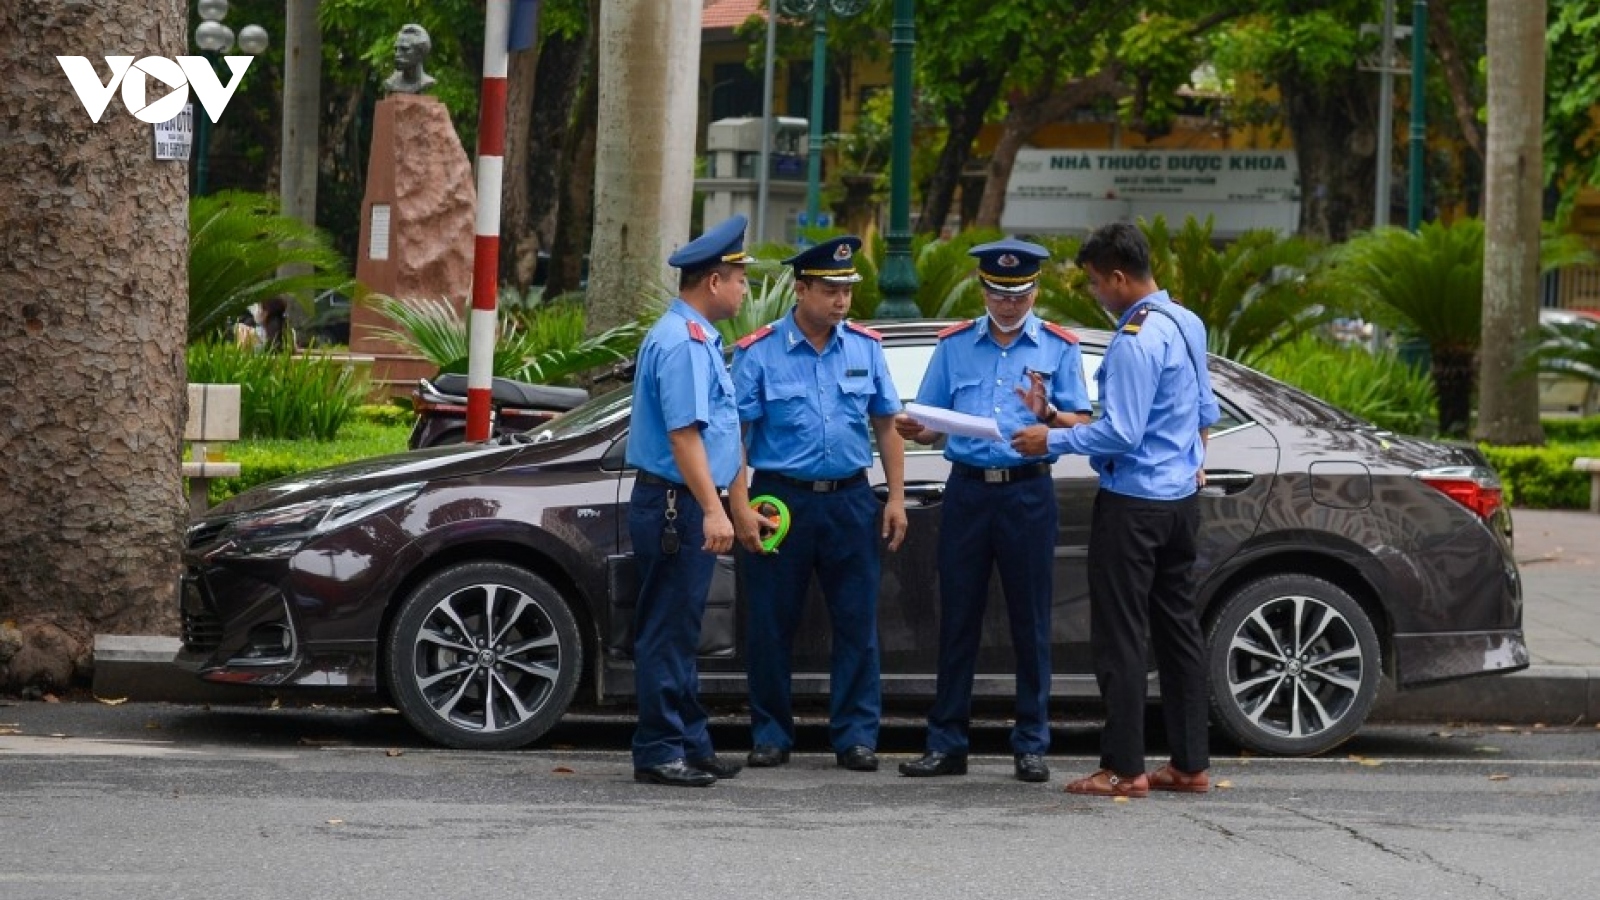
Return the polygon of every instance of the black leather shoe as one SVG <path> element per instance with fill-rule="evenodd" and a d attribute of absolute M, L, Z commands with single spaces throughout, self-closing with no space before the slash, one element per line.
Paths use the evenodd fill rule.
<path fill-rule="evenodd" d="M 714 775 L 717 779 L 731 779 L 736 777 L 743 768 L 741 764 L 723 760 L 714 754 L 712 756 L 700 759 L 693 759 L 687 760 L 687 765 L 691 768 Z"/>
<path fill-rule="evenodd" d="M 869 772 L 877 771 L 879 767 L 879 761 L 874 751 L 865 745 L 856 745 L 845 751 L 836 754 L 836 760 L 838 765 L 848 770 L 854 771 Z"/>
<path fill-rule="evenodd" d="M 902 775 L 912 777 L 929 777 L 951 775 L 963 775 L 967 773 L 967 756 L 934 752 L 928 752 L 921 758 L 915 761 L 900 764 L 899 771 Z"/>
<path fill-rule="evenodd" d="M 1050 774 L 1049 769 L 1042 755 L 1029 753 L 1021 753 L 1014 756 L 1015 778 L 1020 781 L 1032 783 L 1045 782 L 1049 780 Z"/>
<path fill-rule="evenodd" d="M 747 764 L 752 768 L 768 768 L 780 766 L 789 762 L 790 756 L 789 750 L 767 745 L 757 745 L 747 754 Z"/>
<path fill-rule="evenodd" d="M 689 766 L 684 759 L 679 758 L 660 765 L 635 769 L 634 779 L 640 782 L 679 787 L 707 787 L 717 782 L 717 777 L 712 774 Z"/>

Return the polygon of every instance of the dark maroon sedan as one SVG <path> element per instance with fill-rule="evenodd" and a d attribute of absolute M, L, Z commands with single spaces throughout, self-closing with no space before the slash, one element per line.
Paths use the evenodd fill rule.
<path fill-rule="evenodd" d="M 626 389 L 598 397 L 537 431 L 482 444 L 437 448 L 340 467 L 262 486 L 213 509 L 187 532 L 183 661 L 206 680 L 285 690 L 385 693 L 420 732 L 448 746 L 491 749 L 521 746 L 540 737 L 561 717 L 581 685 L 599 702 L 630 697 L 633 682 L 625 504 L 634 478 L 624 464 L 631 396 Z M 1356 732 L 1369 712 L 1383 676 L 1401 690 L 1443 680 L 1514 671 L 1529 665 L 1521 625 L 1521 588 L 1498 478 L 1475 449 L 1386 434 L 1289 386 L 1215 357 L 1210 368 L 1224 415 L 1209 441 L 1198 565 L 1216 726 L 1243 747 L 1278 755 L 1324 752 Z M 935 548 L 947 464 L 937 451 L 913 446 L 906 455 L 909 539 L 898 553 L 886 555 L 879 606 L 885 699 L 916 710 L 932 692 L 937 641 Z M 1089 665 L 1085 562 L 1094 478 L 1084 458 L 1065 457 L 1054 467 L 1061 519 L 1055 554 L 1054 693 L 1061 698 L 1095 696 Z M 703 692 L 736 697 L 744 692 L 741 599 L 733 560 L 725 557 L 718 570 L 700 647 Z M 902 396 L 914 396 L 941 322 L 883 324 L 886 353 Z M 828 630 L 821 602 L 811 604 L 795 649 L 796 696 L 827 695 Z M 1005 606 L 996 596 L 985 623 L 977 692 L 999 698 L 1013 694 Z M 1084 358 L 1090 389 L 1108 334 L 1084 332 Z"/>

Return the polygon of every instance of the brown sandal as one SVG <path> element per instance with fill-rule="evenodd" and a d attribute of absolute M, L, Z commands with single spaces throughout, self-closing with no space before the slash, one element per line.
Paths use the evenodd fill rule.
<path fill-rule="evenodd" d="M 1205 770 L 1194 773 L 1185 773 L 1168 764 L 1148 776 L 1149 790 L 1185 793 L 1207 793 L 1210 789 L 1209 776 Z"/>
<path fill-rule="evenodd" d="M 1068 783 L 1064 788 L 1065 792 L 1079 795 L 1139 798 L 1147 797 L 1150 789 L 1149 782 L 1144 772 L 1132 777 L 1123 777 L 1110 770 L 1102 769 L 1089 776 Z"/>

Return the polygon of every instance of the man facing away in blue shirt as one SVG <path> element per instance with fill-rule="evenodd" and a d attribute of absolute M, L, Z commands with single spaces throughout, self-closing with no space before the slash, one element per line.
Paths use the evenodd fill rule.
<path fill-rule="evenodd" d="M 1106 710 L 1099 771 L 1066 785 L 1069 793 L 1116 797 L 1144 797 L 1151 789 L 1199 794 L 1209 790 L 1206 674 L 1193 577 L 1198 519 L 1197 489 L 1202 484 L 1206 430 L 1220 418 L 1206 368 L 1205 325 L 1158 288 L 1151 271 L 1149 245 L 1138 227 L 1117 222 L 1093 231 L 1076 256 L 1095 298 L 1118 322 L 1096 377 L 1102 408 L 1097 420 L 1067 428 L 1029 427 L 1012 436 L 1019 454 L 1072 453 L 1087 455 L 1100 480 L 1091 522 L 1088 571 L 1094 667 Z M 1159 671 L 1165 728 L 1172 751 L 1170 762 L 1146 776 L 1142 716 L 1146 699 L 1145 640 L 1147 621 Z M 1026 402 L 1034 409 L 1045 408 L 1045 386 L 1035 379 Z"/>

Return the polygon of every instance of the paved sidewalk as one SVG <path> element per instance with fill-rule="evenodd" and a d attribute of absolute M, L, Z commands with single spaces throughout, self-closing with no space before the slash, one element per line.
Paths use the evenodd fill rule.
<path fill-rule="evenodd" d="M 1506 676 L 1473 679 L 1383 698 L 1374 719 L 1435 720 L 1439 719 L 1557 724 L 1600 721 L 1600 517 L 1589 512 L 1513 509 L 1515 554 L 1524 583 L 1524 627 L 1532 664 L 1528 670 Z"/>

